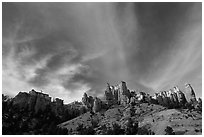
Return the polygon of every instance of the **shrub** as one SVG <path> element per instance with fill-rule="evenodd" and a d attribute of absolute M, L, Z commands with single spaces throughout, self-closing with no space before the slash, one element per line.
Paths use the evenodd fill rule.
<path fill-rule="evenodd" d="M 77 134 L 82 135 L 94 135 L 95 133 L 95 131 L 92 126 L 90 127 L 84 127 L 83 124 L 79 124 L 76 129 L 77 130 Z"/>
<path fill-rule="evenodd" d="M 165 135 L 175 135 L 175 133 L 172 128 L 173 127 L 167 126 L 165 130 L 166 134 L 165 132 Z"/>
<path fill-rule="evenodd" d="M 137 134 L 140 135 L 152 135 L 156 134 L 152 131 L 151 130 L 149 127 L 149 125 L 144 125 L 146 126 L 143 126 L 139 128 L 138 127 L 138 131 Z"/>

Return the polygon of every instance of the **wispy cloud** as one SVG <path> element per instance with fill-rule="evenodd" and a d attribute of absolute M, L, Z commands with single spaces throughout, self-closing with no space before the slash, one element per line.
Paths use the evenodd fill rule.
<path fill-rule="evenodd" d="M 43 90 L 52 96 L 62 98 L 67 102 L 75 100 L 80 100 L 83 92 L 87 91 L 93 95 L 97 95 L 101 94 L 105 87 L 106 81 L 115 84 L 122 80 L 126 81 L 130 89 L 141 89 L 150 91 L 168 89 L 176 84 L 181 85 L 186 82 L 191 82 L 196 90 L 197 95 L 201 96 L 201 71 L 202 67 L 201 57 L 202 53 L 201 48 L 201 3 L 3 3 L 3 31 L 2 35 L 3 41 L 3 76 L 3 92 L 13 95 L 17 94 L 21 90 L 27 91 L 33 88 L 39 90 Z"/>

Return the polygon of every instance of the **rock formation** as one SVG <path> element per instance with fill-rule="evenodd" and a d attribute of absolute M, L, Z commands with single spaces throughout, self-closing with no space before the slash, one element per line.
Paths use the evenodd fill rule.
<path fill-rule="evenodd" d="M 88 104 L 88 97 L 86 93 L 84 93 L 82 98 L 82 102 L 84 106 L 87 106 Z"/>
<path fill-rule="evenodd" d="M 177 88 L 179 87 L 174 87 L 176 93 L 178 98 L 178 102 L 180 107 L 184 107 L 186 103 L 187 103 L 186 98 L 184 93 Z"/>
<path fill-rule="evenodd" d="M 136 105 L 137 101 L 136 96 L 135 98 L 134 96 L 130 98 L 130 104 L 134 105 L 135 103 Z"/>
<path fill-rule="evenodd" d="M 136 95 L 137 100 L 142 102 L 143 100 L 144 102 L 145 94 L 144 92 L 140 92 L 137 94 Z"/>
<path fill-rule="evenodd" d="M 96 97 L 88 96 L 85 92 L 82 98 L 82 103 L 85 109 L 90 111 L 97 112 L 101 110 L 101 109 L 105 109 L 108 108 L 113 105 L 119 105 L 126 106 L 130 104 L 133 105 L 143 102 L 148 103 L 158 104 L 164 106 L 168 108 L 184 108 L 188 107 L 199 108 L 201 105 L 202 100 L 200 98 L 197 102 L 196 98 L 195 93 L 193 89 L 190 84 L 186 84 L 186 94 L 183 93 L 178 87 L 174 87 L 174 88 L 167 91 L 162 91 L 158 93 L 156 93 L 152 96 L 141 91 L 130 91 L 127 87 L 125 82 L 121 80 L 121 83 L 117 85 L 113 86 L 108 83 L 107 82 L 107 87 L 104 94 L 104 99 L 106 99 L 102 101 L 98 98 Z M 41 92 L 36 92 L 35 90 L 31 90 L 29 93 L 23 92 L 19 92 L 19 93 L 13 100 L 13 106 L 17 105 L 21 108 L 25 108 L 29 110 L 33 110 L 36 114 L 40 111 L 44 111 L 48 105 L 50 105 L 52 110 L 56 115 L 60 115 L 64 113 L 63 102 L 64 101 L 58 98 L 56 98 L 52 103 L 51 101 L 51 97 L 48 95 Z"/>
<path fill-rule="evenodd" d="M 92 96 L 87 97 L 89 96 L 85 93 L 84 94 L 82 98 L 82 102 L 84 106 L 87 106 L 85 107 L 89 110 L 92 110 L 92 108 L 94 104 L 94 100 Z"/>
<path fill-rule="evenodd" d="M 37 96 L 35 107 L 35 113 L 37 113 L 41 110 L 42 111 L 44 111 L 49 104 L 51 103 L 51 99 L 48 94 L 45 94 L 37 92 L 38 95 Z"/>
<path fill-rule="evenodd" d="M 178 87 L 174 87 L 173 90 L 171 89 L 168 91 L 162 91 L 158 93 L 155 93 L 155 95 L 153 97 L 154 100 L 157 100 L 160 105 L 170 108 L 172 108 L 185 107 L 186 101 L 187 103 L 185 95 L 182 91 L 180 91 Z"/>
<path fill-rule="evenodd" d="M 21 109 L 22 108 L 24 108 L 24 109 L 28 107 L 29 94 L 24 92 L 20 92 L 14 97 L 13 101 L 13 105 L 16 106 L 17 106 Z"/>
<path fill-rule="evenodd" d="M 202 99 L 200 98 L 198 98 L 197 104 L 195 108 L 202 111 Z"/>
<path fill-rule="evenodd" d="M 174 108 L 176 103 L 176 101 L 174 99 L 172 90 L 166 91 L 167 93 L 167 97 L 169 104 L 169 108 Z"/>
<path fill-rule="evenodd" d="M 51 102 L 51 96 L 50 98 L 48 94 L 45 94 L 40 92 L 36 92 L 36 91 L 32 89 L 29 93 L 23 92 L 19 92 L 19 94 L 18 95 L 14 97 L 13 102 L 14 107 L 16 105 L 20 107 L 20 108 L 24 108 L 25 110 L 25 108 L 31 111 L 33 110 L 36 114 L 37 113 L 41 110 L 42 111 L 44 111 L 46 108 Z"/>
<path fill-rule="evenodd" d="M 191 85 L 190 84 L 186 84 L 185 86 L 186 90 L 186 98 L 188 103 L 190 103 L 195 104 L 196 102 L 196 98 L 195 93 Z"/>
<path fill-rule="evenodd" d="M 102 107 L 102 103 L 100 99 L 96 97 L 94 98 L 93 109 L 94 114 L 95 113 L 100 111 Z"/>
<path fill-rule="evenodd" d="M 130 91 L 128 90 L 125 82 L 124 81 L 120 81 L 122 82 L 120 83 L 118 89 L 119 87 L 119 91 L 118 95 L 119 95 L 118 99 L 120 103 L 120 104 L 125 105 L 127 105 L 129 102 L 130 95 Z"/>
<path fill-rule="evenodd" d="M 198 103 L 202 109 L 202 99 L 200 98 L 198 98 Z"/>
<path fill-rule="evenodd" d="M 109 106 L 115 104 L 127 105 L 130 101 L 130 96 L 131 96 L 130 92 L 127 88 L 126 83 L 123 81 L 121 81 L 121 83 L 115 86 L 110 86 L 109 82 L 108 84 L 107 82 L 107 87 L 105 91 L 105 96 L 104 94 L 105 99 L 107 102 L 107 103 Z"/>
<path fill-rule="evenodd" d="M 64 105 L 63 100 L 59 99 L 60 98 L 55 98 L 53 102 L 52 101 L 51 105 L 52 112 L 56 113 L 54 114 L 58 116 L 63 114 L 64 109 Z"/>
<path fill-rule="evenodd" d="M 104 96 L 106 101 L 107 101 L 107 104 L 110 105 L 114 104 L 115 98 L 116 98 L 114 93 L 115 93 L 114 87 L 110 86 L 109 82 L 108 84 L 107 82 L 107 88 L 106 88 Z"/>
<path fill-rule="evenodd" d="M 166 91 L 162 91 L 160 95 L 161 95 L 162 100 L 162 104 L 166 107 L 168 107 L 169 103 L 167 96 Z"/>
<path fill-rule="evenodd" d="M 50 98 L 48 94 L 41 93 L 43 92 L 38 92 L 33 89 L 28 93 L 24 92 L 18 92 L 20 93 L 13 98 L 13 103 L 11 103 L 15 106 L 18 106 L 18 108 L 23 109 L 28 109 L 28 111 L 33 112 L 36 114 L 41 111 L 42 112 L 44 112 L 47 108 L 51 109 L 51 110 L 56 116 L 60 116 L 64 115 L 66 107 L 64 105 L 63 100 L 59 99 L 60 98 L 55 98 L 53 102 L 51 100 L 51 96 Z M 69 111 L 71 114 L 70 110 Z"/>
<path fill-rule="evenodd" d="M 171 92 L 173 100 L 172 99 L 173 104 L 173 108 L 177 108 L 179 106 L 179 102 L 178 98 L 177 93 L 175 93 L 172 89 Z"/>
<path fill-rule="evenodd" d="M 157 94 L 157 100 L 160 105 L 163 105 L 163 98 L 161 92 Z"/>

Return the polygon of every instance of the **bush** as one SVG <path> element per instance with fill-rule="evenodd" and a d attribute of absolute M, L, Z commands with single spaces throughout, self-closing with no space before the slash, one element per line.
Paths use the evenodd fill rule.
<path fill-rule="evenodd" d="M 125 130 L 121 128 L 121 126 L 116 123 L 114 123 L 110 126 L 112 127 L 107 127 L 106 125 L 102 125 L 100 128 L 100 134 L 105 135 L 124 135 L 125 134 Z"/>
<path fill-rule="evenodd" d="M 165 132 L 165 135 L 175 135 L 175 133 L 172 128 L 173 127 L 167 126 L 165 130 L 166 134 Z"/>
<path fill-rule="evenodd" d="M 138 127 L 138 131 L 137 134 L 140 135 L 154 135 L 156 134 L 152 131 L 151 130 L 149 127 L 149 125 L 144 125 L 146 126 L 143 126 L 139 128 Z"/>
<path fill-rule="evenodd" d="M 95 133 L 95 132 L 92 126 L 90 127 L 84 127 L 83 124 L 79 124 L 76 129 L 78 135 L 94 135 Z"/>

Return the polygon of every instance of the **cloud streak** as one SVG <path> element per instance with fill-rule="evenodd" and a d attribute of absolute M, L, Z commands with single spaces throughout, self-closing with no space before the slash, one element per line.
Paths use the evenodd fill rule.
<path fill-rule="evenodd" d="M 150 92 L 161 90 L 168 89 L 175 85 L 181 86 L 186 82 L 192 83 L 197 95 L 201 97 L 202 81 L 201 72 L 202 74 L 202 47 L 201 30 L 202 26 L 201 3 L 3 3 L 3 31 L 2 35 L 3 39 L 2 49 L 3 65 L 3 73 L 2 77 L 3 83 L 3 92 L 13 95 L 22 90 L 28 91 L 32 88 L 43 90 L 52 96 L 62 98 L 67 102 L 75 100 L 80 100 L 82 94 L 86 91 L 95 96 L 102 94 L 105 87 L 105 83 L 108 82 L 115 84 L 122 80 L 126 81 L 130 89 L 141 89 Z"/>

